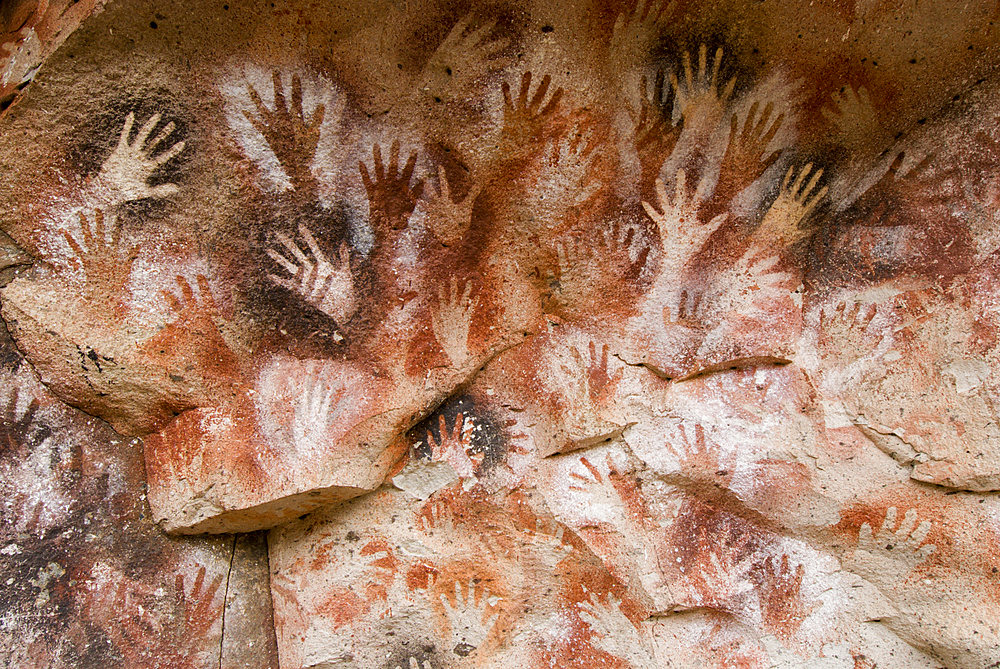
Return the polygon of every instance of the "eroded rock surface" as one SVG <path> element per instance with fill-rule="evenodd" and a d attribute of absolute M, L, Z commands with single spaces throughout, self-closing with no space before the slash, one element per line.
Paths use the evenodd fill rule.
<path fill-rule="evenodd" d="M 230 586 L 257 584 L 257 597 L 267 594 L 266 552 L 260 544 L 256 551 L 264 571 L 234 560 L 234 538 L 228 535 L 180 541 L 165 536 L 152 524 L 146 499 L 140 442 L 117 435 L 102 422 L 64 405 L 46 391 L 0 329 L 0 393 L 3 503 L 0 536 L 0 572 L 3 578 L 0 661 L 6 667 L 218 667 L 225 626 L 247 618 L 245 610 L 223 612 Z M 277 666 L 272 632 L 258 624 L 244 629 L 242 643 L 256 644 L 255 662 L 228 666 Z"/>
<path fill-rule="evenodd" d="M 0 10 L 4 65 L 0 75 L 0 435 L 4 488 L 2 649 L 8 666 L 438 668 L 445 667 L 1000 667 L 1000 300 L 998 296 L 1000 84 L 996 2 L 610 2 L 217 2 L 130 0 L 72 2 L 5 3 Z"/>

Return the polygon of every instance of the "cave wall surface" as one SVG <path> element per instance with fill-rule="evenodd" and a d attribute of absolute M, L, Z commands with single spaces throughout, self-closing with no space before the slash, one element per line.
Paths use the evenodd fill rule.
<path fill-rule="evenodd" d="M 15 667 L 235 668 L 658 667 L 1000 668 L 1000 2 L 908 0 L 547 0 L 501 1 L 13 0 L 0 6 L 0 665 Z"/>

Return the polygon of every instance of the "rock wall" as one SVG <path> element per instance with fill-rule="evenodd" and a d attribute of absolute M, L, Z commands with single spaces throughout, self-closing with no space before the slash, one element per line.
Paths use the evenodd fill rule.
<path fill-rule="evenodd" d="M 0 6 L 0 487 L 0 656 L 7 667 L 227 667 L 440 669 L 446 667 L 1000 667 L 1000 229 L 1000 3 L 835 0 L 382 2 L 113 0 L 18 1 Z"/>

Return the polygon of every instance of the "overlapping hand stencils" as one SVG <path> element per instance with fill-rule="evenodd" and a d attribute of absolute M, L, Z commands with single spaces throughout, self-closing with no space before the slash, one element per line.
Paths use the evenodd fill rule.
<path fill-rule="evenodd" d="M 364 25 L 301 13 L 279 51 L 221 44 L 209 70 L 194 56 L 186 92 L 93 95 L 100 154 L 61 162 L 11 235 L 38 261 L 0 288 L 4 320 L 44 380 L 57 395 L 144 442 L 150 511 L 171 534 L 274 529 L 272 582 L 283 663 L 389 666 L 656 666 L 677 663 L 765 666 L 860 657 L 872 645 L 910 661 L 924 652 L 954 666 L 976 666 L 997 636 L 982 625 L 975 643 L 962 648 L 961 631 L 988 617 L 995 577 L 980 574 L 989 552 L 936 516 L 947 487 L 956 499 L 998 489 L 996 233 L 989 227 L 1000 190 L 967 174 L 995 172 L 994 128 L 982 128 L 992 92 L 898 129 L 883 107 L 911 92 L 879 85 L 872 55 L 830 60 L 821 78 L 755 35 L 775 23 L 707 22 L 709 3 L 624 0 L 590 13 L 574 2 L 456 8 L 412 2 L 356 10 Z M 194 634 L 210 634 L 202 618 L 219 591 L 213 575 L 179 585 Z M 967 613 L 925 604 L 974 570 Z M 6 412 L 13 432 L 23 431 L 36 410 L 14 396 Z M 127 646 L 145 627 L 134 615 L 113 643 Z M 146 606 L 148 592 L 122 595 L 121 606 Z M 261 14 L 286 26 L 285 8 Z"/>

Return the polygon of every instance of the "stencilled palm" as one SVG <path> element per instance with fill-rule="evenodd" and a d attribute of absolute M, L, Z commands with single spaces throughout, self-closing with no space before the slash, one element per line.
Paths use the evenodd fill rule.
<path fill-rule="evenodd" d="M 849 145 L 859 148 L 868 141 L 869 133 L 876 130 L 882 133 L 882 127 L 868 91 L 864 86 L 860 87 L 856 90 L 850 85 L 846 85 L 840 90 L 834 92 L 831 96 L 833 107 L 822 107 L 821 113 Z"/>
<path fill-rule="evenodd" d="M 390 148 L 390 157 L 387 165 L 383 163 L 380 144 L 373 145 L 373 167 L 375 179 L 372 179 L 367 167 L 363 161 L 359 161 L 359 169 L 369 202 L 369 214 L 371 223 L 377 234 L 390 230 L 401 230 L 406 227 L 423 190 L 424 183 L 421 178 L 411 185 L 417 158 L 417 151 L 412 151 L 402 169 L 399 169 L 400 140 L 394 140 Z"/>
<path fill-rule="evenodd" d="M 877 532 L 873 532 L 872 526 L 867 522 L 861 525 L 856 549 L 849 558 L 851 564 L 865 575 L 878 575 L 883 578 L 893 575 L 902 580 L 936 551 L 936 545 L 925 542 L 932 528 L 931 522 L 926 520 L 920 521 L 917 509 L 911 508 L 905 512 L 902 520 L 897 523 L 898 512 L 897 507 L 893 506 L 887 509 L 884 519 Z"/>
<path fill-rule="evenodd" d="M 0 454 L 7 456 L 12 456 L 16 453 L 30 452 L 44 440 L 44 434 L 38 429 L 34 421 L 35 416 L 40 406 L 39 400 L 33 396 L 25 403 L 20 391 L 15 383 L 10 380 L 3 392 L 2 407 L 0 414 Z"/>
<path fill-rule="evenodd" d="M 613 399 L 623 375 L 623 369 L 608 373 L 608 348 L 591 341 L 589 345 L 589 355 L 574 347 L 569 348 L 569 356 L 558 363 L 560 380 L 561 419 L 567 428 L 567 437 L 579 443 L 594 443 L 620 432 L 624 427 L 614 404 Z"/>
<path fill-rule="evenodd" d="M 966 215 L 972 239 L 975 246 L 975 260 L 977 264 L 984 261 L 1000 248 L 1000 240 L 993 233 L 1000 225 L 1000 211 L 990 206 L 988 199 L 977 193 L 973 183 L 964 182 L 962 188 L 969 210 Z"/>
<path fill-rule="evenodd" d="M 758 117 L 760 103 L 756 100 L 748 111 L 741 130 L 739 126 L 739 119 L 735 113 L 731 118 L 731 125 L 727 149 L 721 166 L 714 198 L 720 200 L 722 207 L 767 171 L 780 158 L 780 149 L 768 153 L 768 148 L 784 122 L 784 113 L 772 117 L 774 106 L 773 102 L 768 102 Z"/>
<path fill-rule="evenodd" d="M 799 564 L 793 569 L 790 563 L 788 554 L 782 553 L 780 561 L 769 555 L 760 568 L 753 571 L 752 576 L 756 582 L 759 590 L 762 615 L 765 628 L 780 638 L 787 640 L 797 631 L 805 619 L 820 606 L 819 602 L 808 605 L 803 598 L 801 592 L 805 569 L 804 564 Z"/>
<path fill-rule="evenodd" d="M 370 581 L 380 584 L 384 587 L 391 585 L 401 564 L 401 560 L 394 554 L 392 547 L 384 538 L 377 536 L 362 547 L 359 552 L 359 562 Z"/>
<path fill-rule="evenodd" d="M 636 0 L 632 9 L 626 8 L 617 15 L 613 28 L 609 48 L 609 62 L 619 70 L 626 71 L 647 60 L 650 52 L 663 27 L 668 11 L 672 4 L 671 0 Z"/>
<path fill-rule="evenodd" d="M 358 552 L 359 559 L 351 565 L 362 568 L 358 578 L 364 580 L 363 597 L 372 607 L 379 611 L 379 615 L 389 615 L 391 606 L 390 592 L 394 591 L 397 584 L 397 574 L 403 562 L 394 552 L 393 547 L 383 536 L 374 535 Z"/>
<path fill-rule="evenodd" d="M 689 435 L 689 426 L 680 423 L 677 430 L 678 438 L 665 443 L 665 448 L 677 459 L 680 475 L 696 478 L 708 476 L 724 475 L 726 467 L 723 461 L 720 447 L 714 440 L 706 437 L 704 427 L 700 424 L 695 424 Z"/>
<path fill-rule="evenodd" d="M 520 155 L 534 148 L 533 141 L 540 139 L 542 129 L 557 108 L 563 94 L 563 88 L 557 88 L 545 104 L 551 83 L 551 75 L 545 75 L 534 94 L 529 101 L 529 94 L 531 87 L 532 74 L 529 70 L 522 75 L 520 91 L 516 100 L 512 98 L 509 84 L 505 80 L 501 86 L 504 102 L 504 114 L 500 156 Z"/>
<path fill-rule="evenodd" d="M 603 186 L 602 182 L 593 176 L 594 164 L 599 155 L 596 149 L 597 145 L 592 132 L 579 124 L 553 144 L 549 160 L 544 166 L 532 191 L 532 204 L 540 221 L 554 221 L 556 217 L 567 209 L 588 202 Z"/>
<path fill-rule="evenodd" d="M 573 356 L 584 371 L 583 377 L 585 381 L 589 400 L 596 404 L 606 403 L 614 394 L 623 376 L 623 370 L 619 369 L 613 374 L 608 373 L 608 347 L 603 344 L 598 345 L 593 340 L 588 343 L 588 353 L 586 357 L 576 348 L 572 349 Z"/>
<path fill-rule="evenodd" d="M 449 246 L 460 241 L 469 230 L 471 223 L 472 210 L 482 186 L 473 180 L 472 185 L 464 198 L 456 201 L 453 197 L 445 168 L 439 167 L 437 185 L 432 196 L 425 199 L 423 206 L 427 216 L 427 224 L 431 231 L 443 245 Z"/>
<path fill-rule="evenodd" d="M 557 240 L 555 247 L 556 253 L 554 271 L 546 270 L 546 282 L 553 292 L 550 296 L 556 304 L 562 307 L 576 307 L 584 305 L 593 297 L 596 276 L 590 271 L 592 256 L 590 245 L 574 237 Z"/>
<path fill-rule="evenodd" d="M 469 330 L 476 305 L 476 301 L 471 297 L 473 285 L 468 279 L 460 290 L 458 278 L 452 275 L 450 282 L 445 286 L 439 286 L 437 306 L 431 311 L 432 329 L 438 342 L 454 366 L 458 367 L 465 363 L 470 355 L 468 347 Z"/>
<path fill-rule="evenodd" d="M 644 75 L 641 79 L 639 90 L 639 111 L 633 114 L 634 125 L 633 142 L 641 168 L 640 196 L 644 198 L 651 194 L 653 186 L 665 161 L 670 157 L 683 129 L 683 122 L 673 126 L 672 120 L 674 101 L 672 87 L 666 84 L 664 70 L 657 70 L 651 88 L 648 77 Z"/>
<path fill-rule="evenodd" d="M 651 667 L 655 665 L 652 649 L 636 627 L 621 610 L 621 600 L 609 594 L 603 603 L 593 592 L 589 598 L 577 604 L 580 619 L 588 625 L 596 638 L 595 645 L 606 653 L 624 660 L 634 667 Z"/>
<path fill-rule="evenodd" d="M 770 249 L 750 246 L 737 262 L 714 277 L 710 287 L 703 297 L 701 308 L 704 313 L 737 313 L 747 316 L 758 316 L 766 313 L 769 307 L 787 298 L 793 291 L 798 281 L 795 274 L 781 270 L 781 258 Z"/>
<path fill-rule="evenodd" d="M 346 388 L 342 380 L 323 373 L 322 368 L 316 366 L 303 378 L 301 392 L 295 406 L 292 427 L 292 439 L 297 451 L 301 454 L 314 453 L 326 443 L 329 437 L 329 431 L 345 411 L 349 399 Z"/>
<path fill-rule="evenodd" d="M 934 160 L 934 154 L 919 150 L 894 150 L 876 157 L 874 148 L 880 145 L 870 138 L 865 140 L 862 147 L 853 152 L 853 163 L 861 168 L 851 177 L 849 189 L 840 188 L 843 196 L 839 198 L 836 207 L 838 211 L 848 207 L 864 214 L 868 225 L 880 226 L 887 225 L 896 225 L 898 221 L 894 222 L 900 212 L 901 203 L 898 198 L 901 189 L 906 190 L 905 182 L 920 181 Z M 933 189 L 929 182 L 924 181 L 922 190 Z M 874 184 L 869 180 L 876 178 Z"/>
<path fill-rule="evenodd" d="M 531 533 L 531 541 L 533 548 L 543 560 L 547 564 L 553 567 L 570 555 L 576 550 L 563 524 L 553 518 L 536 517 L 534 529 Z"/>
<path fill-rule="evenodd" d="M 17 532 L 32 533 L 39 533 L 52 526 L 63 517 L 49 518 L 50 510 L 47 506 L 56 503 L 63 504 L 67 510 L 70 503 L 69 499 L 50 498 L 44 501 L 38 499 L 36 495 L 22 491 L 14 491 L 4 501 L 2 516 L 13 523 L 7 527 Z M 9 457 L 10 453 L 5 453 L 0 450 L 0 454 Z"/>
<path fill-rule="evenodd" d="M 567 475 L 568 481 L 568 490 L 583 494 L 586 500 L 582 508 L 588 513 L 617 524 L 626 520 L 623 502 L 619 493 L 609 480 L 601 473 L 600 469 L 585 456 L 581 456 L 578 461 L 579 466 L 574 465 Z M 609 468 L 614 464 L 609 460 Z"/>
<path fill-rule="evenodd" d="M 878 304 L 864 303 L 857 300 L 846 300 L 838 302 L 834 307 L 823 307 L 820 312 L 820 326 L 830 339 L 838 340 L 849 339 L 859 342 L 871 338 L 866 332 L 878 314 Z"/>
<path fill-rule="evenodd" d="M 500 611 L 495 599 L 484 586 L 480 585 L 478 590 L 476 580 L 470 580 L 464 588 L 462 582 L 454 581 L 454 603 L 444 592 L 439 595 L 450 628 L 452 648 L 461 647 L 467 651 L 480 647 L 486 640 L 497 621 Z"/>
<path fill-rule="evenodd" d="M 633 224 L 615 221 L 603 229 L 596 245 L 590 239 L 574 236 L 565 236 L 555 242 L 554 247 L 555 255 L 554 264 L 550 256 L 539 275 L 543 277 L 545 308 L 555 307 L 555 313 L 569 313 L 573 316 L 594 315 L 596 307 L 604 308 L 607 295 L 605 289 L 609 282 L 625 280 L 636 280 L 647 267 L 650 247 L 643 233 Z"/>
<path fill-rule="evenodd" d="M 134 140 L 129 141 L 135 121 L 135 112 L 128 112 L 116 147 L 102 165 L 98 176 L 99 182 L 111 189 L 117 201 L 124 202 L 148 198 L 163 199 L 179 191 L 177 184 L 168 183 L 150 186 L 148 182 L 155 172 L 181 153 L 187 143 L 182 140 L 165 148 L 161 146 L 177 127 L 173 121 L 167 123 L 153 139 L 148 139 L 161 120 L 161 114 L 157 113 L 150 117 L 138 131 Z"/>
<path fill-rule="evenodd" d="M 159 291 L 170 311 L 168 326 L 164 332 L 171 328 L 179 328 L 187 334 L 200 340 L 199 349 L 203 351 L 205 370 L 226 377 L 239 366 L 230 343 L 238 346 L 238 337 L 234 337 L 229 328 L 233 325 L 222 316 L 214 297 L 207 277 L 200 273 L 196 277 L 197 292 L 186 277 L 178 275 L 174 278 L 180 293 L 164 290 Z"/>
<path fill-rule="evenodd" d="M 766 213 L 761 223 L 753 234 L 754 241 L 762 247 L 785 248 L 805 237 L 809 232 L 803 228 L 803 223 L 821 202 L 830 189 L 826 185 L 816 190 L 823 173 L 822 167 L 814 172 L 812 163 L 807 163 L 796 175 L 794 166 L 789 168 L 784 177 L 779 194 Z"/>
<path fill-rule="evenodd" d="M 298 246 L 288 235 L 278 232 L 276 237 L 283 247 L 291 254 L 292 258 L 288 258 L 275 248 L 268 248 L 266 253 L 291 276 L 286 277 L 268 273 L 267 278 L 274 283 L 298 295 L 305 301 L 329 316 L 338 324 L 342 324 L 352 316 L 358 307 L 357 303 L 351 266 L 350 247 L 346 242 L 341 245 L 338 255 L 331 261 L 322 250 L 309 228 L 300 222 L 297 230 L 307 245 L 309 254 Z"/>
<path fill-rule="evenodd" d="M 387 576 L 390 572 L 394 574 L 400 564 L 400 560 L 394 555 L 391 545 L 383 538 L 376 536 L 367 543 L 360 549 L 359 553 L 363 567 L 374 572 L 382 572 L 381 576 Z"/>
<path fill-rule="evenodd" d="M 895 343 L 895 329 L 887 324 L 879 317 L 881 310 L 878 304 L 866 303 L 856 300 L 840 301 L 834 306 L 821 308 L 819 315 L 819 342 L 826 354 L 834 357 L 838 362 L 836 375 L 841 385 L 856 379 L 880 359 L 891 351 Z"/>
<path fill-rule="evenodd" d="M 431 453 L 432 460 L 448 462 L 460 478 L 470 478 L 474 476 L 478 463 L 473 460 L 474 455 L 472 439 L 476 423 L 470 419 L 466 419 L 463 413 L 459 412 L 456 417 L 454 427 L 449 427 L 443 413 L 439 417 L 439 437 L 435 438 L 432 432 L 428 431 L 426 436 Z"/>
<path fill-rule="evenodd" d="M 256 114 L 248 110 L 243 111 L 244 116 L 264 138 L 296 190 L 311 193 L 316 185 L 311 170 L 326 111 L 326 104 L 317 104 L 309 119 L 303 107 L 303 95 L 301 79 L 298 74 L 293 74 L 291 80 L 291 104 L 286 100 L 280 72 L 272 71 L 273 109 L 269 108 L 250 84 L 246 86 L 247 93 L 254 105 Z M 338 117 L 342 107 L 334 111 Z"/>
<path fill-rule="evenodd" d="M 726 219 L 728 214 L 724 213 L 718 215 L 703 225 L 699 220 L 700 203 L 695 192 L 688 193 L 685 170 L 679 169 L 676 176 L 673 198 L 668 194 L 662 178 L 656 180 L 657 203 L 659 210 L 648 202 L 643 201 L 643 207 L 651 219 L 657 224 L 661 241 L 660 264 L 660 274 L 674 278 L 679 276 L 687 263 L 704 245 L 712 234 L 719 228 Z"/>
<path fill-rule="evenodd" d="M 141 662 L 147 649 L 159 636 L 162 631 L 152 613 L 155 609 L 155 601 L 149 592 L 144 592 L 135 587 L 134 583 L 123 580 L 109 587 L 102 588 L 96 599 L 100 610 L 115 613 L 115 624 L 108 626 L 109 638 L 112 644 L 127 663 Z"/>
<path fill-rule="evenodd" d="M 476 25 L 475 17 L 471 12 L 458 21 L 428 60 L 420 77 L 420 90 L 435 97 L 438 102 L 447 94 L 451 97 L 466 96 L 472 93 L 474 86 L 490 74 L 501 69 L 504 63 L 501 54 L 510 44 L 509 38 L 496 36 L 493 32 L 496 22 L 492 20 Z"/>
<path fill-rule="evenodd" d="M 694 289 L 678 288 L 669 291 L 663 310 L 664 322 L 669 325 L 681 325 L 687 327 L 697 327 L 700 323 L 702 315 L 701 305 L 704 294 Z"/>
<path fill-rule="evenodd" d="M 201 639 L 217 623 L 221 622 L 221 617 L 223 601 L 217 609 L 215 603 L 223 577 L 220 573 L 210 583 L 206 584 L 206 567 L 200 566 L 194 581 L 189 591 L 185 584 L 184 574 L 177 574 L 175 578 L 175 587 L 180 599 L 180 605 L 185 615 L 185 633 L 193 640 Z"/>
<path fill-rule="evenodd" d="M 725 610 L 742 610 L 741 606 L 734 604 L 734 600 L 741 598 L 753 589 L 753 585 L 748 576 L 752 564 L 749 558 L 739 556 L 741 546 L 724 545 L 709 549 L 707 553 L 708 560 L 699 565 L 698 572 L 692 575 L 692 592 L 698 605 Z"/>
<path fill-rule="evenodd" d="M 453 511 L 444 500 L 439 497 L 431 497 L 416 513 L 418 526 L 423 531 L 429 533 L 436 531 L 447 533 L 454 531 L 456 527 L 455 517 Z M 428 438 L 433 437 L 429 433 Z"/>
<path fill-rule="evenodd" d="M 720 46 L 716 51 L 710 73 L 707 66 L 707 45 L 701 44 L 699 50 L 697 74 L 693 71 L 689 52 L 685 51 L 682 57 L 684 80 L 679 80 L 676 74 L 671 73 L 670 80 L 677 97 L 677 104 L 687 124 L 715 121 L 722 112 L 735 86 L 735 77 L 731 77 L 720 92 L 718 79 L 724 51 Z"/>
<path fill-rule="evenodd" d="M 636 224 L 616 220 L 603 230 L 599 242 L 598 252 L 605 261 L 617 259 L 636 269 L 640 269 L 645 266 L 650 249 L 645 236 Z"/>
<path fill-rule="evenodd" d="M 198 296 L 188 279 L 180 275 L 175 276 L 175 281 L 180 291 L 179 295 L 173 292 L 165 290 L 160 291 L 171 312 L 171 323 L 201 319 L 207 319 L 214 322 L 219 312 L 206 275 L 200 274 L 196 278 L 198 289 Z"/>
<path fill-rule="evenodd" d="M 112 643 L 127 665 L 145 666 L 151 669 L 186 668 L 193 666 L 191 658 L 196 654 L 204 639 L 221 620 L 223 602 L 217 602 L 222 576 L 218 575 L 206 585 L 206 567 L 198 568 L 194 583 L 190 589 L 186 587 L 184 574 L 177 574 L 174 581 L 175 613 L 184 624 L 177 626 L 168 626 L 164 617 L 155 614 L 161 599 L 151 586 L 125 579 L 101 592 L 103 600 L 97 605 L 98 615 L 110 615 L 115 618 L 107 628 Z"/>
<path fill-rule="evenodd" d="M 139 254 L 139 245 L 123 248 L 121 223 L 116 219 L 112 220 L 110 226 L 105 227 L 105 215 L 101 209 L 96 209 L 93 214 L 93 227 L 84 212 L 79 213 L 82 244 L 66 230 L 59 231 L 75 255 L 88 285 L 96 292 L 102 295 L 102 303 L 107 301 L 108 295 L 120 299 L 131 275 L 133 265 Z"/>

